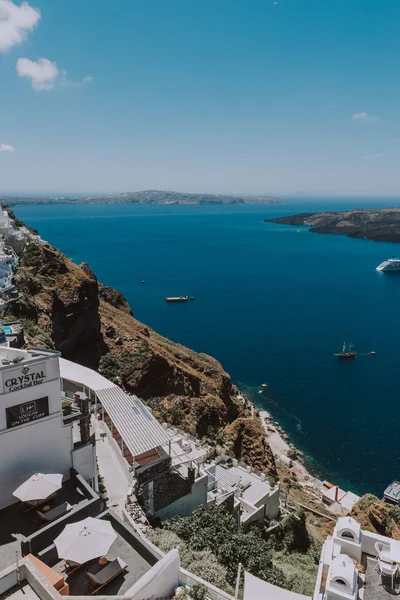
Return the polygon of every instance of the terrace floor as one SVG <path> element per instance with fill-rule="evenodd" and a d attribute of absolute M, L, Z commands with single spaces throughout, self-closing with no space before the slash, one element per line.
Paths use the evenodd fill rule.
<path fill-rule="evenodd" d="M 118 535 L 106 556 L 110 562 L 117 558 L 122 559 L 128 566 L 124 573 L 114 579 L 101 590 L 101 595 L 122 595 L 152 567 L 125 539 Z M 84 583 L 87 581 L 86 570 L 92 573 L 96 573 L 102 568 L 98 563 L 98 559 L 95 559 L 68 576 L 65 572 L 64 561 L 60 561 L 51 567 L 56 571 L 63 574 L 66 581 L 70 587 L 70 596 L 91 595 L 91 589 Z"/>
<path fill-rule="evenodd" d="M 400 577 L 395 578 L 394 581 L 393 588 L 391 577 L 382 577 L 377 568 L 375 558 L 369 557 L 365 557 L 365 561 L 362 562 L 366 565 L 366 570 L 364 584 L 362 589 L 363 595 L 360 594 L 360 598 L 364 600 L 393 600 L 393 598 L 400 595 Z"/>
<path fill-rule="evenodd" d="M 1 567 L 5 567 L 15 560 L 15 552 L 20 549 L 20 545 L 15 536 L 21 536 L 28 537 L 37 531 L 43 523 L 36 514 L 35 508 L 25 512 L 22 502 L 16 502 L 0 511 L 0 563 Z M 61 489 L 57 492 L 55 497 L 47 503 L 53 508 L 65 502 L 73 506 L 85 499 L 76 489 L 76 482 L 72 480 L 64 481 Z"/>
<path fill-rule="evenodd" d="M 34 591 L 31 587 L 26 581 L 22 581 L 20 586 L 15 586 L 2 595 L 0 595 L 0 600 L 39 600 L 39 597 Z"/>

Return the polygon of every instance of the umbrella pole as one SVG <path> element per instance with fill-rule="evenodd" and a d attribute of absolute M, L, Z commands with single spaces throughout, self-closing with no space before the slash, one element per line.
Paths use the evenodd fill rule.
<path fill-rule="evenodd" d="M 18 551 L 16 551 L 16 566 L 17 584 L 19 588 L 21 586 L 20 569 L 19 562 L 19 558 Z"/>

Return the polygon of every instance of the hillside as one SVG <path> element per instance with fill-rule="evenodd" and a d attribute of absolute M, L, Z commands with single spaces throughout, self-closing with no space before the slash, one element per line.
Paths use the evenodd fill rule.
<path fill-rule="evenodd" d="M 29 345 L 59 349 L 65 358 L 98 370 L 108 378 L 146 400 L 160 420 L 167 421 L 213 444 L 225 444 L 237 458 L 242 459 L 270 475 L 276 475 L 275 463 L 269 446 L 265 444 L 263 431 L 257 418 L 250 420 L 250 405 L 239 396 L 239 392 L 218 361 L 205 354 L 200 354 L 165 338 L 135 319 L 129 306 L 122 294 L 98 282 L 94 274 L 86 264 L 76 265 L 55 248 L 47 244 L 39 246 L 32 244 L 25 249 L 15 280 L 20 296 L 8 317 L 18 318 L 23 322 Z"/>
<path fill-rule="evenodd" d="M 315 213 L 305 213 L 277 218 L 269 219 L 265 219 L 265 222 L 271 222 L 283 224 L 297 225 L 305 225 L 309 227 L 311 232 L 322 233 L 346 235 L 353 238 L 361 238 L 380 241 L 400 242 L 400 208 L 388 208 L 384 209 L 366 209 L 347 211 Z"/>
<path fill-rule="evenodd" d="M 246 195 L 227 195 L 192 193 L 183 193 L 171 191 L 145 190 L 136 192 L 107 195 L 98 195 L 83 197 L 36 197 L 6 196 L 0 197 L 1 202 L 9 206 L 13 206 L 21 204 L 154 204 L 158 205 L 162 204 L 167 205 L 182 204 L 186 205 L 195 204 L 213 204 L 217 205 L 230 204 L 278 204 L 282 203 L 280 199 L 265 195 L 250 196 Z"/>

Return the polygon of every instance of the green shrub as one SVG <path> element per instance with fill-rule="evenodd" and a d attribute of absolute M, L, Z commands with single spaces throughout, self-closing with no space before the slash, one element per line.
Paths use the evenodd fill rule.
<path fill-rule="evenodd" d="M 213 506 L 208 510 L 202 507 L 195 510 L 190 517 L 175 517 L 166 523 L 165 527 L 176 533 L 180 538 L 184 540 L 191 549 L 199 551 L 208 550 L 216 556 L 219 562 L 227 570 L 227 582 L 233 587 L 236 579 L 238 563 L 241 562 L 245 570 L 271 583 L 282 586 L 286 584 L 285 576 L 280 569 L 275 567 L 272 561 L 270 543 L 264 539 L 261 530 L 256 526 L 247 531 L 238 531 L 234 517 L 223 508 L 217 506 Z"/>
<path fill-rule="evenodd" d="M 202 584 L 196 584 L 191 587 L 191 588 L 189 592 L 189 595 L 192 600 L 205 600 L 206 598 L 207 588 Z"/>
<path fill-rule="evenodd" d="M 119 363 L 117 357 L 111 352 L 101 357 L 99 364 L 98 370 L 101 375 L 108 379 L 112 381 L 115 379 L 118 374 L 119 370 Z"/>
<path fill-rule="evenodd" d="M 310 548 L 311 543 L 311 539 L 306 526 L 306 517 L 304 512 L 305 511 L 299 508 L 296 512 L 288 515 L 282 520 L 283 540 L 284 545 L 287 550 L 305 552 Z"/>
<path fill-rule="evenodd" d="M 31 243 L 25 247 L 23 254 L 22 260 L 23 266 L 32 267 L 36 266 L 40 264 L 42 259 L 42 253 L 39 247 L 35 244 Z"/>

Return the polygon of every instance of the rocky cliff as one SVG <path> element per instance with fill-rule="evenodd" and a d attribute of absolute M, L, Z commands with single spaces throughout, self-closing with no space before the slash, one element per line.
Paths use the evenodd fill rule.
<path fill-rule="evenodd" d="M 366 494 L 361 498 L 353 508 L 351 514 L 360 524 L 362 529 L 380 534 L 395 539 L 400 540 L 400 513 L 397 507 L 387 504 L 370 494 Z"/>
<path fill-rule="evenodd" d="M 121 293 L 98 282 L 96 276 L 86 264 L 78 266 L 49 244 L 39 246 L 31 244 L 25 248 L 15 279 L 20 298 L 12 306 L 9 316 L 22 320 L 29 345 L 59 349 L 64 357 L 97 370 L 119 385 L 147 400 L 156 416 L 215 444 L 224 444 L 235 455 L 269 474 L 276 474 L 275 463 L 269 448 L 264 442 L 264 435 L 257 417 L 251 421 L 249 404 L 240 397 L 238 390 L 220 364 L 210 356 L 192 351 L 163 337 L 134 318 L 130 307 Z M 249 448 L 254 441 L 254 452 Z"/>

